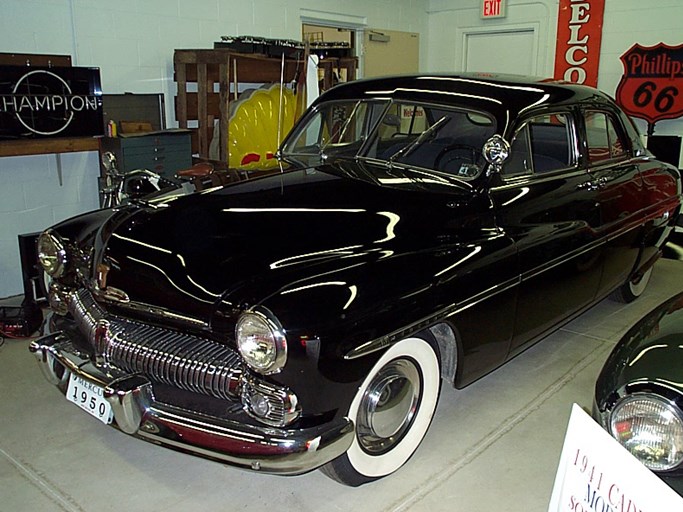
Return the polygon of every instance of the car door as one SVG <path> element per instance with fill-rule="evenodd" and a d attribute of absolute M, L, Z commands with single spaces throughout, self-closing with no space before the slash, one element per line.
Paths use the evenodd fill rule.
<path fill-rule="evenodd" d="M 511 155 L 500 172 L 501 183 L 490 190 L 498 225 L 516 243 L 520 268 L 520 279 L 513 337 L 508 356 L 513 355 L 565 318 L 593 302 L 598 289 L 602 268 L 602 251 L 597 234 L 602 221 L 597 189 L 591 186 L 589 174 L 579 164 L 576 112 L 568 110 L 533 116 L 516 131 L 511 144 Z"/>
<path fill-rule="evenodd" d="M 604 253 L 605 261 L 598 294 L 604 296 L 626 281 L 633 269 L 638 257 L 642 235 L 642 228 L 644 203 L 643 184 L 636 162 L 631 156 L 632 148 L 618 117 L 605 108 L 583 110 L 583 114 L 586 166 L 590 175 L 590 186 L 597 190 L 602 222 L 598 236 L 605 241 Z"/>

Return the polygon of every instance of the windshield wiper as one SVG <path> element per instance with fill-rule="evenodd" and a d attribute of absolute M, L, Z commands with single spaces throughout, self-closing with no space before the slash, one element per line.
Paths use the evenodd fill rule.
<path fill-rule="evenodd" d="M 450 118 L 443 116 L 436 122 L 423 132 L 410 144 L 400 149 L 388 159 L 389 164 L 393 164 L 395 160 L 400 157 L 407 156 L 413 151 L 432 134 L 439 128 L 450 122 Z"/>
<path fill-rule="evenodd" d="M 344 124 L 337 130 L 335 134 L 331 134 L 329 140 L 320 147 L 320 152 L 321 158 L 326 159 L 324 152 L 327 146 L 331 144 L 333 139 L 335 138 L 339 141 L 343 140 L 347 129 L 351 122 L 351 121 L 355 119 L 355 115 L 361 103 L 359 100 L 354 106 L 353 110 L 344 122 Z"/>

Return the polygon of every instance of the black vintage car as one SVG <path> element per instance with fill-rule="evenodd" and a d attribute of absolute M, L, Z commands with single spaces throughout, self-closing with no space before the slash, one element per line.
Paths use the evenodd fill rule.
<path fill-rule="evenodd" d="M 340 481 L 354 486 L 394 473 L 415 452 L 430 424 L 442 385 L 459 388 L 477 380 L 610 293 L 631 301 L 643 291 L 665 236 L 680 211 L 681 189 L 679 171 L 654 159 L 642 145 L 634 125 L 607 96 L 591 88 L 508 77 L 473 75 L 395 77 L 357 81 L 333 88 L 318 99 L 290 132 L 278 153 L 281 173 L 184 196 L 137 200 L 127 206 L 85 214 L 50 228 L 38 239 L 41 264 L 51 277 L 52 333 L 30 344 L 49 380 L 86 411 L 134 436 L 245 468 L 283 474 L 299 474 L 319 467 Z"/>
<path fill-rule="evenodd" d="M 681 364 L 683 343 L 683 292 L 662 304 L 649 313 L 627 332 L 610 354 L 598 378 L 596 385 L 593 415 L 610 434 L 646 466 L 657 474 L 677 492 L 683 496 L 683 368 Z"/>

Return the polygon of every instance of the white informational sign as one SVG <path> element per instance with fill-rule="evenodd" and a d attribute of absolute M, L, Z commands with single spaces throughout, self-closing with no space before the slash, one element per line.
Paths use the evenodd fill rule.
<path fill-rule="evenodd" d="M 683 511 L 683 498 L 643 465 L 605 431 L 578 405 L 574 403 L 556 476 L 548 512 L 644 512 Z"/>

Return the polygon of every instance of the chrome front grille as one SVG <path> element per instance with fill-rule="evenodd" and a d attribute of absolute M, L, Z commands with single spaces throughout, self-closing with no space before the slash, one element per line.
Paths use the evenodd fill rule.
<path fill-rule="evenodd" d="M 81 289 L 71 293 L 68 300 L 70 311 L 80 330 L 94 348 L 97 356 L 102 357 L 105 362 L 130 373 L 142 373 L 153 381 L 167 384 L 190 391 L 224 399 L 234 399 L 239 397 L 239 385 L 242 372 L 241 359 L 236 352 L 225 346 L 207 339 L 159 327 L 149 325 L 108 314 L 95 300 L 88 290 Z"/>
<path fill-rule="evenodd" d="M 221 398 L 235 398 L 241 372 L 240 359 L 233 351 L 220 344 L 207 340 L 173 332 L 162 332 L 157 328 L 145 325 L 134 325 L 130 324 L 119 331 L 116 327 L 112 328 L 113 335 L 107 345 L 107 359 L 116 366 L 129 372 L 140 372 L 159 382 L 176 386 L 186 390 Z"/>
<path fill-rule="evenodd" d="M 98 324 L 103 325 L 99 323 L 105 320 L 106 313 L 97 303 L 92 296 L 92 294 L 86 290 L 79 290 L 68 295 L 67 300 L 69 311 L 72 315 L 81 333 L 92 343 L 96 340 L 97 328 Z"/>

